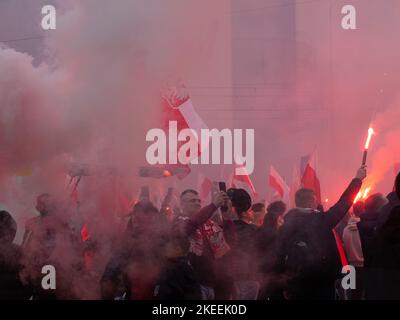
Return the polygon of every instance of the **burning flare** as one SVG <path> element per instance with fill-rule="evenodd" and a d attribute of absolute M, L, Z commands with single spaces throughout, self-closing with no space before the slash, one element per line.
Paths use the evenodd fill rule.
<path fill-rule="evenodd" d="M 367 140 L 366 141 L 363 154 L 362 165 L 365 165 L 366 163 L 367 158 L 368 150 L 372 136 L 374 133 L 374 131 L 372 127 L 369 127 L 368 132 Z"/>
<path fill-rule="evenodd" d="M 370 142 L 373 134 L 375 134 L 375 133 L 372 127 L 371 126 L 368 130 L 368 134 L 364 149 L 367 150 L 369 149 Z"/>

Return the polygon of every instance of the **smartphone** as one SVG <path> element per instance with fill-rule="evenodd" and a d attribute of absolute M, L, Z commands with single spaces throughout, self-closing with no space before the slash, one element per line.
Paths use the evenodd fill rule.
<path fill-rule="evenodd" d="M 224 192 L 228 191 L 226 189 L 226 183 L 224 182 L 219 182 L 219 187 L 220 191 L 224 191 Z M 221 211 L 226 212 L 228 209 L 227 205 L 223 205 L 222 207 L 221 205 Z"/>

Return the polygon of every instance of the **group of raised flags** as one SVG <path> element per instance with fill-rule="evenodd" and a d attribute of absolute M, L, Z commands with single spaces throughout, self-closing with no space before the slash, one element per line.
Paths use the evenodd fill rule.
<path fill-rule="evenodd" d="M 168 87 L 162 96 L 163 100 L 162 109 L 163 107 L 163 116 L 164 128 L 168 128 L 169 121 L 176 121 L 179 130 L 189 128 L 199 133 L 201 129 L 209 129 L 196 111 L 188 94 L 184 85 L 181 83 Z M 301 159 L 300 174 L 295 169 L 293 173 L 292 182 L 290 188 L 272 164 L 269 169 L 268 184 L 276 193 L 277 197 L 285 202 L 290 206 L 294 205 L 294 193 L 301 187 L 305 187 L 314 190 L 319 201 L 321 201 L 321 196 L 320 185 L 316 169 L 316 154 L 315 152 L 310 156 L 306 156 Z M 249 174 L 247 174 L 244 166 L 235 165 L 235 169 L 239 167 L 241 168 L 241 172 L 246 174 L 236 175 L 236 169 L 230 176 L 228 183 L 228 187 L 242 187 L 247 190 L 252 196 L 256 200 L 259 196 Z M 205 199 L 211 191 L 212 185 L 212 181 L 207 177 L 200 173 L 198 177 L 198 188 L 201 198 Z M 180 165 L 179 162 L 177 166 L 184 166 L 186 174 L 179 176 L 182 179 L 191 172 L 189 165 Z M 202 153 L 200 147 L 198 157 Z"/>
<path fill-rule="evenodd" d="M 271 198 L 275 200 L 281 200 L 291 207 L 295 206 L 294 200 L 296 191 L 302 187 L 308 188 L 314 190 L 319 201 L 321 200 L 320 182 L 317 175 L 316 164 L 316 154 L 301 158 L 300 171 L 298 170 L 297 166 L 293 169 L 292 182 L 289 187 L 289 185 L 273 165 L 270 165 L 267 180 L 267 184 L 274 193 Z M 259 194 L 258 194 L 250 176 L 251 175 L 236 175 L 234 169 L 227 182 L 227 187 L 240 188 L 244 188 L 251 194 L 254 200 L 258 200 Z M 197 186 L 201 198 L 204 199 L 209 195 L 212 189 L 212 180 L 204 175 L 203 173 L 199 173 Z"/>
<path fill-rule="evenodd" d="M 269 171 L 268 185 L 275 191 L 279 198 L 291 207 L 295 207 L 295 192 L 302 187 L 312 189 L 315 193 L 320 204 L 321 202 L 321 193 L 320 182 L 317 175 L 317 162 L 316 151 L 312 155 L 301 157 L 300 166 L 300 173 L 295 166 L 292 175 L 292 182 L 290 187 L 274 167 L 271 164 Z"/>

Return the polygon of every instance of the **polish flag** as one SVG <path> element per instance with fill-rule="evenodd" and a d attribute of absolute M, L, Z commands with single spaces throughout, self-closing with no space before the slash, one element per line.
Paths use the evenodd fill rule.
<path fill-rule="evenodd" d="M 177 121 L 177 131 L 179 132 L 184 129 L 191 129 L 196 133 L 199 146 L 198 150 L 198 154 L 194 156 L 191 160 L 198 158 L 203 150 L 204 150 L 208 147 L 209 141 L 200 141 L 202 129 L 208 129 L 208 127 L 196 111 L 194 107 L 191 99 L 183 83 L 178 83 L 167 88 L 162 96 L 163 100 L 162 106 L 164 118 L 163 121 L 164 130 L 168 130 L 170 121 Z M 172 150 L 179 149 L 179 145 L 175 146 L 170 145 Z M 176 160 L 179 165 L 187 166 L 188 165 L 179 163 L 179 159 Z M 192 135 L 191 139 L 195 139 L 196 137 Z M 174 164 L 170 158 L 169 163 Z M 171 141 L 169 143 L 175 143 L 177 142 Z"/>
<path fill-rule="evenodd" d="M 318 202 L 321 203 L 321 197 L 320 182 L 317 176 L 316 165 L 316 153 L 314 152 L 305 167 L 305 168 L 301 181 L 304 188 L 308 188 L 314 190 Z"/>
<path fill-rule="evenodd" d="M 205 200 L 210 193 L 212 189 L 213 185 L 212 181 L 201 173 L 199 173 L 198 178 L 198 187 L 199 195 L 201 200 Z"/>
<path fill-rule="evenodd" d="M 248 174 L 246 169 L 244 165 L 242 164 L 237 164 L 235 169 L 234 172 L 232 180 L 232 184 L 235 184 L 235 181 L 240 183 L 247 187 L 251 190 L 253 197 L 253 199 L 257 199 L 258 197 L 258 195 L 250 177 Z M 237 175 L 236 172 L 238 168 L 242 174 L 241 175 Z"/>
<path fill-rule="evenodd" d="M 280 197 L 284 202 L 289 203 L 290 195 L 290 189 L 286 183 L 283 179 L 279 174 L 275 168 L 271 165 L 270 167 L 269 176 L 269 185 L 276 190 Z"/>

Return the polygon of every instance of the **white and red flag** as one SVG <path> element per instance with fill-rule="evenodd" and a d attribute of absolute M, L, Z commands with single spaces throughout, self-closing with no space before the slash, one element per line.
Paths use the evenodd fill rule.
<path fill-rule="evenodd" d="M 314 152 L 309 159 L 305 167 L 305 169 L 301 180 L 303 188 L 307 188 L 312 189 L 315 193 L 318 202 L 321 203 L 321 195 L 320 182 L 317 175 L 316 162 L 316 152 Z"/>
<path fill-rule="evenodd" d="M 189 137 L 198 141 L 198 153 L 190 156 L 190 161 L 191 161 L 200 157 L 202 150 L 208 147 L 209 139 L 206 141 L 201 141 L 201 131 L 208 128 L 208 127 L 195 109 L 191 99 L 183 83 L 179 82 L 178 84 L 172 85 L 168 85 L 162 96 L 163 100 L 162 104 L 163 118 L 163 124 L 164 130 L 168 130 L 170 138 L 169 144 L 173 143 L 174 145 L 170 145 L 169 161 L 168 163 L 172 165 L 177 165 L 189 168 L 188 163 L 180 163 L 178 156 L 177 151 L 184 142 L 181 142 L 179 146 L 177 136 L 179 132 L 185 129 L 191 129 L 196 134 Z M 174 123 L 174 129 L 170 133 L 171 123 Z"/>
<path fill-rule="evenodd" d="M 269 186 L 276 190 L 280 197 L 285 203 L 289 204 L 290 196 L 290 189 L 284 180 L 273 166 L 271 164 L 269 172 Z"/>
<path fill-rule="evenodd" d="M 250 190 L 252 194 L 253 200 L 257 199 L 258 195 L 251 179 L 249 174 L 247 172 L 246 167 L 242 164 L 237 164 L 233 174 L 232 179 L 231 185 L 239 186 L 242 185 L 246 190 L 246 188 Z M 236 169 L 240 169 L 241 174 L 240 175 L 236 174 Z"/>

